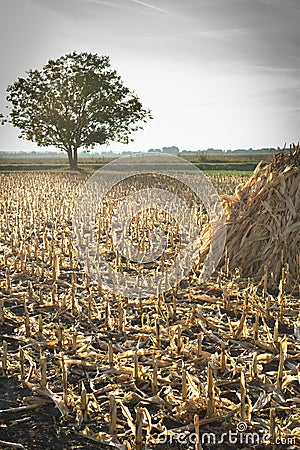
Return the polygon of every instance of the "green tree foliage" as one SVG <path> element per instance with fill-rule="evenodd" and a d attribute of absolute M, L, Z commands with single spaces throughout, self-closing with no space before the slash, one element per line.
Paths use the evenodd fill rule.
<path fill-rule="evenodd" d="M 40 70 L 28 70 L 26 78 L 20 78 L 7 88 L 8 95 L 7 99 L 12 105 L 8 121 L 21 130 L 20 137 L 36 142 L 38 146 L 48 146 L 52 145 L 67 152 L 71 169 L 77 169 L 78 148 L 91 148 L 98 144 L 106 144 L 114 141 L 125 143 L 134 140 L 129 137 L 135 130 L 142 129 L 142 125 L 151 117 L 150 111 L 143 108 L 141 103 L 137 96 L 125 86 L 116 71 L 111 69 L 109 57 L 95 54 L 74 52 L 50 61 Z"/>

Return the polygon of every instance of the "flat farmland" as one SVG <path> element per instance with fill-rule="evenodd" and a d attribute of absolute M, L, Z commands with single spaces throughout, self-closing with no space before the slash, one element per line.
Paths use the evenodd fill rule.
<path fill-rule="evenodd" d="M 299 346 L 299 292 L 287 293 L 283 311 L 277 286 L 266 289 L 264 282 L 242 277 L 238 267 L 231 267 L 229 260 L 204 283 L 199 284 L 197 269 L 193 270 L 174 288 L 163 294 L 146 298 L 131 298 L 107 291 L 88 277 L 80 264 L 73 239 L 72 218 L 75 202 L 90 174 L 57 172 L 51 173 L 47 171 L 1 173 L 0 222 L 0 300 L 1 358 L 0 441 L 20 444 L 15 448 L 37 449 L 113 448 L 124 449 L 194 449 L 196 436 L 204 438 L 202 449 L 244 449 L 299 448 L 300 427 L 299 388 L 300 351 Z M 221 173 L 208 175 L 219 194 L 232 195 L 237 186 L 248 179 L 248 175 Z M 237 433 L 237 442 L 232 441 L 230 432 Z"/>

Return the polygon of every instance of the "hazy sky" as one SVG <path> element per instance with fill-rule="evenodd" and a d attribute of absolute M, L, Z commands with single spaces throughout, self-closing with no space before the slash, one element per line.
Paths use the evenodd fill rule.
<path fill-rule="evenodd" d="M 151 108 L 154 119 L 135 135 L 135 143 L 127 145 L 113 144 L 108 149 L 123 150 L 143 150 L 165 146 L 178 145 L 180 149 L 229 148 L 278 146 L 300 140 L 300 0 L 40 0 L 2 0 L 0 8 L 0 50 L 1 66 L 0 89 L 0 111 L 5 109 L 5 91 L 7 86 L 31 68 L 39 68 L 51 58 L 55 58 L 74 50 L 110 55 L 112 67 L 118 70 L 125 83 L 138 94 L 144 106 Z M 17 138 L 18 131 L 9 126 L 0 127 L 0 149 L 35 149 L 35 145 Z"/>

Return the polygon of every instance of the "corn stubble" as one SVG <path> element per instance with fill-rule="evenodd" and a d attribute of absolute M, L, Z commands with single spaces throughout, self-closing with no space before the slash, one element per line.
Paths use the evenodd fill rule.
<path fill-rule="evenodd" d="M 79 266 L 72 240 L 71 219 L 74 202 L 85 179 L 82 175 L 16 173 L 1 175 L 0 263 L 1 277 L 0 317 L 1 329 L 1 374 L 6 377 L 16 377 L 32 391 L 32 395 L 24 399 L 16 410 L 28 415 L 33 408 L 43 408 L 53 401 L 60 413 L 65 426 L 93 441 L 121 449 L 157 448 L 160 433 L 195 433 L 198 438 L 205 432 L 221 433 L 234 428 L 239 421 L 248 422 L 248 431 L 264 430 L 270 433 L 272 443 L 278 436 L 300 439 L 299 408 L 300 351 L 299 346 L 299 296 L 286 290 L 287 280 L 292 284 L 300 268 L 293 265 L 294 249 L 286 246 L 297 229 L 294 215 L 299 213 L 299 200 L 295 201 L 296 187 L 297 166 L 279 171 L 282 162 L 279 158 L 274 169 L 259 169 L 227 202 L 230 220 L 225 269 L 221 269 L 207 282 L 200 286 L 195 271 L 170 292 L 145 299 L 128 299 L 108 292 L 89 279 Z M 242 179 L 238 177 L 212 176 L 220 192 L 229 194 Z M 250 279 L 242 279 L 239 269 L 234 269 L 235 264 L 252 273 L 261 273 L 262 281 L 255 286 Z M 241 234 L 234 235 L 234 220 L 246 236 L 239 253 L 233 251 L 236 242 L 242 239 Z M 270 279 L 279 278 L 279 291 L 275 294 L 270 292 Z M 265 253 L 270 258 L 270 265 L 262 264 L 262 243 L 267 243 Z M 199 438 L 197 444 L 187 443 L 185 448 L 203 449 Z M 125 271 L 129 268 L 119 258 L 115 263 Z M 286 231 L 284 239 L 277 233 L 283 223 Z M 284 253 L 278 260 L 275 248 Z"/>

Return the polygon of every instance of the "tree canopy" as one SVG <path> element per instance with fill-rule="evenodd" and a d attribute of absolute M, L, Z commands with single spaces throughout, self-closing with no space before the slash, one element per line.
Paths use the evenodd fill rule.
<path fill-rule="evenodd" d="M 130 135 L 137 130 L 151 117 L 150 111 L 143 108 L 138 96 L 124 85 L 120 76 L 111 68 L 109 56 L 86 53 L 78 53 L 74 52 L 50 61 L 40 70 L 29 70 L 24 78 L 20 78 L 7 88 L 7 99 L 12 105 L 8 121 L 21 130 L 20 137 L 36 142 L 38 146 L 54 146 L 68 153 L 70 166 L 77 169 L 77 156 L 79 148 L 91 148 L 98 144 L 106 144 L 114 141 L 125 143 L 133 140 Z"/>

